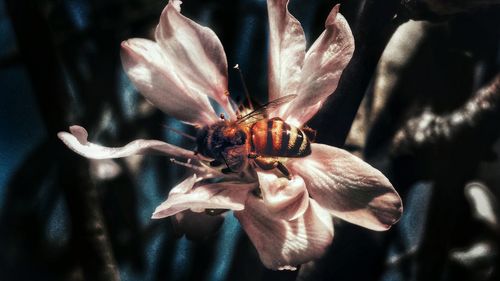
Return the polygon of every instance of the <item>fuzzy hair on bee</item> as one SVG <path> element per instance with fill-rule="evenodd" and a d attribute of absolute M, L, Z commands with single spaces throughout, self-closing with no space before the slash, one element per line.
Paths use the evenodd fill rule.
<path fill-rule="evenodd" d="M 229 147 L 244 145 L 247 139 L 246 133 L 236 123 L 228 121 L 219 121 L 219 122 L 206 126 L 198 130 L 196 139 L 198 147 L 198 152 L 204 155 L 215 159 Z"/>

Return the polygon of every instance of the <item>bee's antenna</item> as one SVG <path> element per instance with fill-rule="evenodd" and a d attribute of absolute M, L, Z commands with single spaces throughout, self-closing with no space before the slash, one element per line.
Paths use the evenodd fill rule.
<path fill-rule="evenodd" d="M 237 70 L 239 74 L 242 84 L 246 97 L 247 101 L 248 101 L 250 109 L 253 111 L 254 109 L 252 102 L 250 98 L 249 92 L 247 87 L 245 81 L 243 74 L 240 68 L 239 69 L 239 64 L 236 64 L 233 68 Z"/>
<path fill-rule="evenodd" d="M 193 141 L 196 141 L 196 138 L 195 137 L 183 132 L 179 130 L 166 125 L 163 125 L 163 127 L 176 133 Z"/>

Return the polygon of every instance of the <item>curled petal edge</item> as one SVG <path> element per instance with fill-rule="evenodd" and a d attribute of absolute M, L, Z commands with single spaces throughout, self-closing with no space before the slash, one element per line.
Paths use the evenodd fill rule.
<path fill-rule="evenodd" d="M 195 186 L 196 180 L 196 174 L 192 177 L 188 178 L 172 189 L 166 201 L 157 207 L 152 216 L 153 219 L 157 219 L 171 216 L 189 209 L 195 212 L 201 212 L 207 209 L 217 209 L 244 210 L 244 203 L 250 190 L 257 185 L 253 183 L 244 184 L 236 182 L 230 182 L 210 184 Z"/>
<path fill-rule="evenodd" d="M 304 181 L 301 177 L 296 176 L 290 180 L 286 178 L 278 178 L 275 174 L 263 172 L 257 172 L 259 181 L 259 184 L 265 206 L 270 213 L 279 218 L 287 220 L 293 220 L 303 215 L 307 209 L 309 204 L 309 196 Z"/>
<path fill-rule="evenodd" d="M 296 270 L 296 266 L 321 257 L 325 253 L 332 242 L 334 234 L 334 229 L 331 215 L 311 198 L 307 209 L 301 216 L 293 220 L 285 220 L 278 218 L 268 211 L 264 204 L 263 200 L 249 195 L 245 205 L 245 210 L 234 212 L 245 231 L 256 248 L 260 258 L 266 267 L 275 270 Z"/>
<path fill-rule="evenodd" d="M 87 140 L 88 134 L 84 128 L 80 126 L 74 125 L 69 128 L 70 132 L 59 132 L 58 136 L 70 149 L 84 157 L 92 159 L 107 159 L 127 157 L 129 156 L 153 153 L 165 154 L 166 155 L 188 159 L 198 159 L 198 156 L 192 151 L 188 150 L 157 140 L 149 140 L 139 139 L 131 142 L 122 147 L 107 147 L 92 143 Z"/>
<path fill-rule="evenodd" d="M 312 154 L 303 158 L 292 159 L 286 165 L 293 173 L 300 175 L 307 184 L 309 195 L 333 215 L 349 222 L 377 231 L 387 230 L 400 219 L 403 209 L 401 198 L 387 178 L 381 172 L 359 158 L 342 149 L 322 144 L 312 144 Z"/>

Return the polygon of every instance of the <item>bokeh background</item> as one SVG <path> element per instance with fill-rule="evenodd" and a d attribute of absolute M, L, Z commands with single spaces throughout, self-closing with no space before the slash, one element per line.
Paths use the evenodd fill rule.
<path fill-rule="evenodd" d="M 337 221 L 333 245 L 324 257 L 293 272 L 270 271 L 263 267 L 252 245 L 234 217 L 229 214 L 214 235 L 193 241 L 179 235 L 169 219 L 151 221 L 150 214 L 166 197 L 170 189 L 188 173 L 162 156 L 139 156 L 113 161 L 90 161 L 74 154 L 56 138 L 56 133 L 73 124 L 83 125 L 90 131 L 90 140 L 109 146 L 120 146 L 138 138 L 160 139 L 189 148 L 194 145 L 164 127 L 192 130 L 154 108 L 137 93 L 122 69 L 119 55 L 120 41 L 133 37 L 150 38 L 167 0 L 0 0 L 0 280 L 214 280 L 444 280 L 500 280 L 499 225 L 500 163 L 498 159 L 500 124 L 500 6 L 497 0 L 341 0 L 341 10 L 352 27 L 357 48 L 336 92 L 309 125 L 318 131 L 318 142 L 341 146 L 362 157 L 387 175 L 403 198 L 405 212 L 400 222 L 387 232 L 375 232 Z M 265 0 L 184 0 L 183 14 L 216 31 L 224 46 L 230 66 L 239 63 L 253 99 L 267 101 L 267 16 Z M 326 16 L 337 0 L 291 0 L 290 10 L 303 24 L 309 45 L 321 33 Z M 230 68 L 230 87 L 232 98 L 239 99 L 243 93 L 238 73 Z"/>

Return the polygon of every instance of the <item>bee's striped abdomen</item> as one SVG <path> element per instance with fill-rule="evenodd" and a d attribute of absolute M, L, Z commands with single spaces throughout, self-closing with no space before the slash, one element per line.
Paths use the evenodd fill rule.
<path fill-rule="evenodd" d="M 308 155 L 311 153 L 310 142 L 301 130 L 286 123 L 279 118 L 275 118 L 256 122 L 252 127 L 252 136 L 251 140 L 253 149 L 258 155 L 267 156 L 298 157 L 303 157 Z"/>

